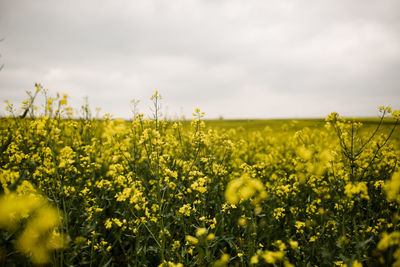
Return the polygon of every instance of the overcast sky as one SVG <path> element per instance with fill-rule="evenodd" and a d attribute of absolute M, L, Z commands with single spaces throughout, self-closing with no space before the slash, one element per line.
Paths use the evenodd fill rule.
<path fill-rule="evenodd" d="M 107 0 L 64 1 L 48 0 L 0 0 L 0 39 L 5 38 L 0 44 L 0 64 L 4 64 L 0 77 L 0 99 L 16 103 L 25 99 L 25 90 L 34 90 L 34 83 L 39 81 L 53 96 L 57 92 L 69 94 L 71 104 L 78 108 L 86 95 L 92 108 L 101 107 L 103 112 L 113 113 L 115 117 L 130 117 L 130 99 L 141 99 L 139 107 L 141 112 L 149 114 L 150 97 L 156 88 L 163 97 L 163 111 L 170 117 L 184 115 L 190 118 L 196 106 L 206 113 L 206 118 L 276 118 L 323 117 L 333 111 L 348 116 L 377 116 L 377 107 L 384 104 L 400 109 L 400 0 L 309 0 L 305 1 L 273 0 Z"/>

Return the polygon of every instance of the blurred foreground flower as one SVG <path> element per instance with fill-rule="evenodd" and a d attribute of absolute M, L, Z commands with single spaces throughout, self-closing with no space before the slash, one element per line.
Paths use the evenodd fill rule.
<path fill-rule="evenodd" d="M 266 192 L 265 187 L 261 181 L 256 179 L 250 178 L 246 173 L 239 178 L 230 181 L 225 192 L 225 198 L 232 204 L 236 204 L 242 201 L 248 200 L 248 199 L 252 198 L 252 202 L 256 207 L 259 202 L 267 197 L 267 193 Z"/>
<path fill-rule="evenodd" d="M 0 196 L 0 228 L 10 232 L 15 232 L 24 226 L 17 238 L 15 244 L 15 249 L 29 257 L 34 264 L 44 264 L 50 262 L 52 252 L 57 249 L 61 249 L 67 246 L 67 237 L 57 231 L 61 223 L 61 217 L 58 210 L 50 205 L 41 195 L 32 193 L 26 194 L 18 194 L 14 192 Z"/>

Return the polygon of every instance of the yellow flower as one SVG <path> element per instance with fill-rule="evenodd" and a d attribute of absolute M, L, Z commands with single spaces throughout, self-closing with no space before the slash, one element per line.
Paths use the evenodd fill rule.
<path fill-rule="evenodd" d="M 204 235 L 207 233 L 207 229 L 205 228 L 198 228 L 196 231 L 196 236 L 199 237 L 203 236 Z"/>
<path fill-rule="evenodd" d="M 253 198 L 253 204 L 256 206 L 262 200 L 266 198 L 267 194 L 264 186 L 260 180 L 250 178 L 247 174 L 245 174 L 239 178 L 230 181 L 227 186 L 225 193 L 225 198 L 232 204 L 236 204 L 242 201 L 249 200 L 247 199 Z"/>
<path fill-rule="evenodd" d="M 259 263 L 258 256 L 259 255 L 253 255 L 250 260 L 250 263 L 253 264 L 258 264 Z"/>
<path fill-rule="evenodd" d="M 238 224 L 243 227 L 246 226 L 247 222 L 245 218 L 242 217 L 238 219 Z"/>
<path fill-rule="evenodd" d="M 194 245 L 198 244 L 198 242 L 199 242 L 197 238 L 189 235 L 186 235 L 185 240 L 186 238 L 186 242 L 187 241 Z"/>
<path fill-rule="evenodd" d="M 298 247 L 298 242 L 297 241 L 289 240 L 289 244 L 292 249 L 297 249 Z"/>
<path fill-rule="evenodd" d="M 400 172 L 395 172 L 392 176 L 391 180 L 387 181 L 385 184 L 385 188 L 387 195 L 387 199 L 391 201 L 398 201 L 396 202 L 400 203 Z"/>
<path fill-rule="evenodd" d="M 369 197 L 368 192 L 368 188 L 365 182 L 360 182 L 356 183 L 348 183 L 345 187 L 345 194 L 350 198 L 354 197 L 352 196 L 355 195 L 360 195 L 360 198 L 367 199 L 368 201 Z"/>
<path fill-rule="evenodd" d="M 214 263 L 214 267 L 220 267 L 227 266 L 227 264 L 230 258 L 229 254 L 225 254 L 227 253 L 223 254 L 222 254 L 220 259 L 215 262 Z"/>
<path fill-rule="evenodd" d="M 215 234 L 211 233 L 209 234 L 208 234 L 206 239 L 209 241 L 213 240 L 215 238 Z"/>
<path fill-rule="evenodd" d="M 284 260 L 284 267 L 294 267 L 294 265 L 290 263 L 290 262 L 286 260 L 285 262 Z"/>
<path fill-rule="evenodd" d="M 11 194 L 0 196 L 0 228 L 12 230 L 19 226 L 19 223 L 22 219 L 27 218 L 37 209 L 45 204 L 44 199 L 40 196 L 35 194 L 23 195 L 18 195 L 14 193 L 9 193 Z"/>
<path fill-rule="evenodd" d="M 16 249 L 22 253 L 30 257 L 31 261 L 35 264 L 44 264 L 50 262 L 50 256 L 52 251 L 56 249 L 60 249 L 66 246 L 67 238 L 62 234 L 56 231 L 61 222 L 61 218 L 57 209 L 50 206 L 41 195 L 31 193 L 27 195 L 16 195 L 14 192 L 7 195 L 3 195 L 0 199 L 0 228 L 13 231 L 22 225 L 19 224 L 22 219 L 27 219 L 25 227 L 17 238 L 15 244 Z"/>
<path fill-rule="evenodd" d="M 285 253 L 281 251 L 271 251 L 267 250 L 262 253 L 262 255 L 261 255 L 265 262 L 270 264 L 274 264 L 283 259 Z"/>
<path fill-rule="evenodd" d="M 119 227 L 120 227 L 124 224 L 117 218 L 113 218 L 112 221 Z"/>
<path fill-rule="evenodd" d="M 108 218 L 105 223 L 105 227 L 106 229 L 110 229 L 112 226 L 112 221 Z"/>
<path fill-rule="evenodd" d="M 189 217 L 190 216 L 191 210 L 192 209 L 190 204 L 184 204 L 181 208 L 180 207 L 178 212 L 184 215 Z"/>
<path fill-rule="evenodd" d="M 157 266 L 160 267 L 183 267 L 185 266 L 181 263 L 176 263 L 169 261 L 168 262 L 164 260 L 164 262 Z"/>

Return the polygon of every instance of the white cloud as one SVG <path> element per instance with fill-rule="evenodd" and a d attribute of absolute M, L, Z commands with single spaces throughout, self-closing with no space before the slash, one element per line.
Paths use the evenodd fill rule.
<path fill-rule="evenodd" d="M 0 45 L 0 49 L 5 67 L 0 73 L 0 98 L 15 101 L 23 100 L 25 90 L 33 89 L 33 82 L 40 82 L 52 92 L 61 91 L 69 94 L 76 105 L 82 104 L 82 97 L 87 95 L 93 107 L 98 106 L 118 117 L 128 117 L 130 98 L 141 99 L 145 103 L 156 88 L 161 92 L 170 115 L 184 113 L 189 116 L 195 107 L 199 107 L 211 117 L 223 116 L 227 118 L 242 117 L 321 117 L 333 110 L 340 110 L 349 115 L 375 115 L 377 106 L 384 104 L 398 105 L 400 97 L 398 69 L 400 65 L 400 2 L 394 0 L 388 1 L 357 0 L 345 1 L 313 1 L 302 2 L 287 0 L 257 1 L 231 0 L 208 1 L 204 0 L 189 0 L 163 1 L 159 0 L 111 1 L 77 1 L 23 0 L 17 1 L 5 0 L 0 2 L 0 35 L 6 39 Z M 142 105 L 143 111 L 147 111 L 147 103 Z"/>

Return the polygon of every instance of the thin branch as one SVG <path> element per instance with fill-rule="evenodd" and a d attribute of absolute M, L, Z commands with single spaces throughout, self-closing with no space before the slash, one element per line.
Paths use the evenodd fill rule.
<path fill-rule="evenodd" d="M 377 127 L 368 140 L 363 144 L 362 145 L 359 151 L 359 152 L 356 153 L 355 158 L 361 154 L 364 148 L 374 137 L 378 131 L 380 127 L 382 124 L 384 117 L 386 113 L 386 111 L 384 111 L 381 117 L 380 116 L 380 120 L 379 123 Z"/>
<path fill-rule="evenodd" d="M 390 133 L 383 143 L 382 145 L 377 144 L 378 148 L 375 152 L 374 155 L 370 161 L 366 168 L 364 168 L 361 176 L 362 178 L 366 172 L 370 166 L 371 166 L 377 155 L 380 150 L 386 145 L 388 141 L 391 137 L 399 121 L 398 119 L 397 119 L 394 126 L 393 127 Z"/>

